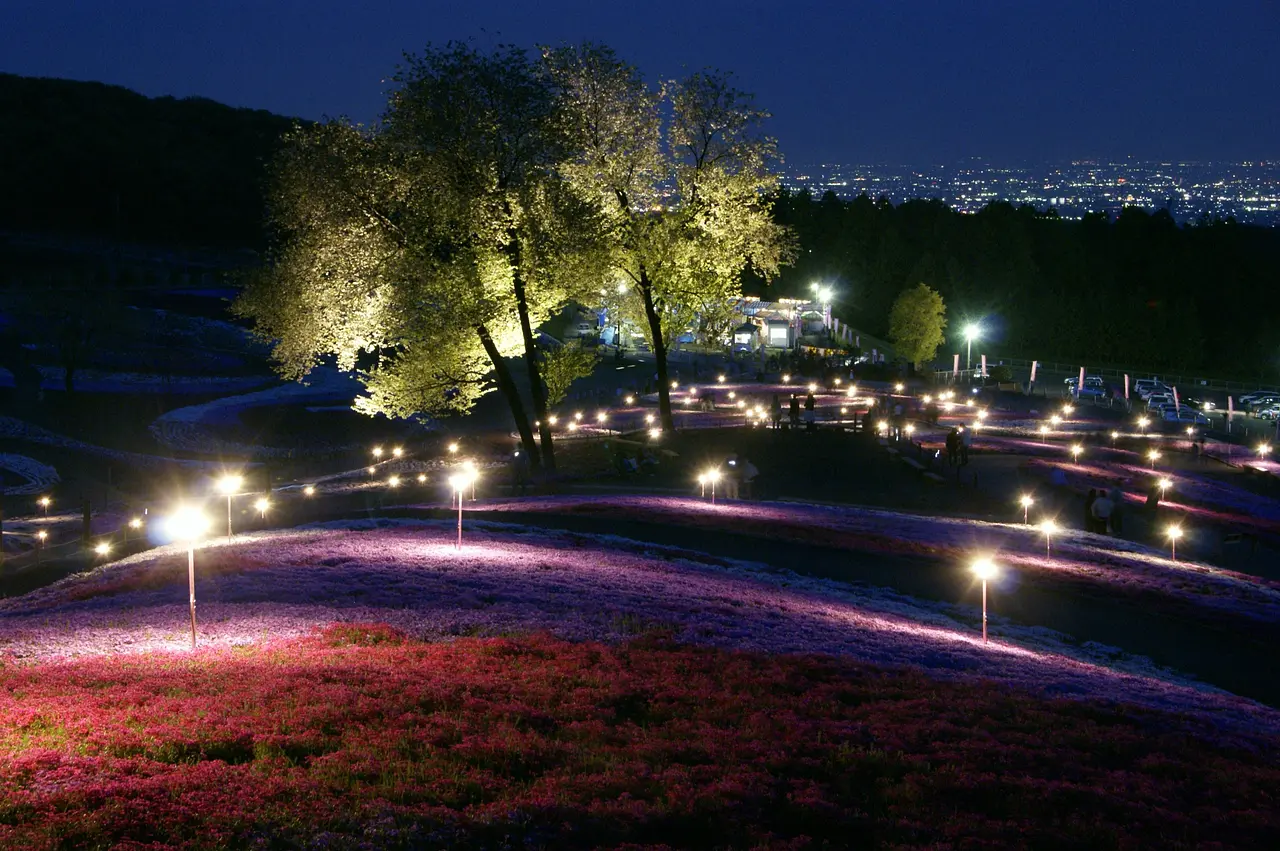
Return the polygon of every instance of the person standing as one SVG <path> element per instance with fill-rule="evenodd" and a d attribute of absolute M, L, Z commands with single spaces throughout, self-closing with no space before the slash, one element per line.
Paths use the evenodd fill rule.
<path fill-rule="evenodd" d="M 1084 507 L 1084 530 L 1092 533 L 1095 529 L 1095 524 L 1093 512 L 1093 505 L 1097 499 L 1098 493 L 1096 489 L 1091 488 L 1086 497 Z"/>
<path fill-rule="evenodd" d="M 960 436 L 957 428 L 953 427 L 948 433 L 945 440 L 948 464 L 953 467 L 957 464 L 958 458 L 960 440 Z"/>
<path fill-rule="evenodd" d="M 813 431 L 816 427 L 816 405 L 815 398 L 812 392 L 809 392 L 806 397 L 804 405 L 805 415 L 806 430 Z"/>
<path fill-rule="evenodd" d="M 782 417 L 782 404 L 778 394 L 774 393 L 772 397 L 771 414 L 773 428 L 776 430 L 780 428 Z"/>
<path fill-rule="evenodd" d="M 798 428 L 800 420 L 800 404 L 797 394 L 792 392 L 789 407 L 789 420 L 792 428 Z"/>
<path fill-rule="evenodd" d="M 1112 501 L 1105 491 L 1099 491 L 1097 498 L 1092 505 L 1091 512 L 1094 522 L 1094 527 L 1093 531 L 1099 534 L 1108 534 L 1111 516 L 1114 505 Z"/>
<path fill-rule="evenodd" d="M 1123 504 L 1124 498 L 1123 493 L 1119 487 L 1113 487 L 1109 490 L 1108 495 L 1112 503 L 1110 518 L 1112 532 L 1118 536 L 1122 534 L 1123 530 Z"/>
<path fill-rule="evenodd" d="M 960 466 L 967 466 L 969 462 L 969 452 L 971 447 L 972 435 L 972 429 L 960 427 L 959 431 L 960 445 Z"/>

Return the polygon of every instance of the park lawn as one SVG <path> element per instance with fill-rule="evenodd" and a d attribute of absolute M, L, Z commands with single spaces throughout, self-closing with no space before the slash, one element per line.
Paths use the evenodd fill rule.
<path fill-rule="evenodd" d="M 410 848 L 552 847 L 925 848 L 954 847 L 1118 848 L 1280 847 L 1280 765 L 1273 742 L 1260 739 L 1251 747 L 1187 735 L 1183 721 L 1158 710 L 1043 697 L 986 679 L 940 682 L 914 669 L 869 665 L 818 654 L 778 655 L 674 644 L 658 632 L 621 644 L 571 643 L 540 634 L 431 643 L 414 640 L 383 624 L 347 624 L 260 646 L 204 650 L 185 657 L 163 652 L 9 665 L 0 670 L 0 847 L 40 849 L 91 847 Z"/>

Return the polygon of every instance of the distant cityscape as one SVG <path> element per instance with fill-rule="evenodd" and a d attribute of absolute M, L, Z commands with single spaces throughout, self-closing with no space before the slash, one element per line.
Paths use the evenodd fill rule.
<path fill-rule="evenodd" d="M 1042 210 L 1052 207 L 1063 217 L 1077 219 L 1090 212 L 1104 212 L 1114 216 L 1126 205 L 1152 210 L 1167 209 L 1178 222 L 1194 221 L 1204 215 L 1268 226 L 1280 225 L 1280 160 L 1243 162 L 1197 162 L 1080 160 L 1067 163 L 1007 167 L 975 159 L 953 165 L 911 166 L 829 164 L 786 167 L 782 183 L 792 190 L 807 188 L 817 196 L 828 190 L 845 199 L 865 194 L 874 199 L 883 196 L 895 203 L 917 198 L 938 199 L 961 211 L 975 212 L 993 201 L 1007 201 L 1015 205 L 1028 204 Z"/>

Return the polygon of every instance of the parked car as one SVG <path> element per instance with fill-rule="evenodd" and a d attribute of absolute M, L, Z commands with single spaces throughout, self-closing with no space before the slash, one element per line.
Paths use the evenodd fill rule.
<path fill-rule="evenodd" d="M 1247 408 L 1256 412 L 1261 409 L 1273 406 L 1280 403 L 1280 394 L 1269 393 L 1255 395 L 1249 402 L 1244 403 Z"/>
<path fill-rule="evenodd" d="M 1280 404 L 1275 404 L 1261 409 L 1257 412 L 1257 416 L 1263 419 L 1270 420 L 1275 420 L 1280 418 Z"/>
<path fill-rule="evenodd" d="M 1260 398 L 1280 395 L 1273 391 L 1260 391 L 1262 390 L 1246 394 L 1236 397 L 1236 401 L 1242 405 L 1247 405 Z"/>
<path fill-rule="evenodd" d="M 1162 417 L 1166 421 L 1200 425 L 1208 425 L 1210 421 L 1208 417 L 1201 413 L 1191 408 L 1184 407 L 1179 410 L 1165 410 Z"/>
<path fill-rule="evenodd" d="M 1149 410 L 1155 410 L 1165 404 L 1173 404 L 1172 394 L 1162 393 L 1150 395 L 1147 400 Z"/>

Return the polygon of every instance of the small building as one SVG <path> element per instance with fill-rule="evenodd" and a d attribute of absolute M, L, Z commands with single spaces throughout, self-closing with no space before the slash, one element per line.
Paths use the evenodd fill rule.
<path fill-rule="evenodd" d="M 795 340 L 794 335 L 794 326 L 790 321 L 783 319 L 769 319 L 766 324 L 766 346 L 773 348 L 784 348 L 789 349 L 794 347 Z"/>

